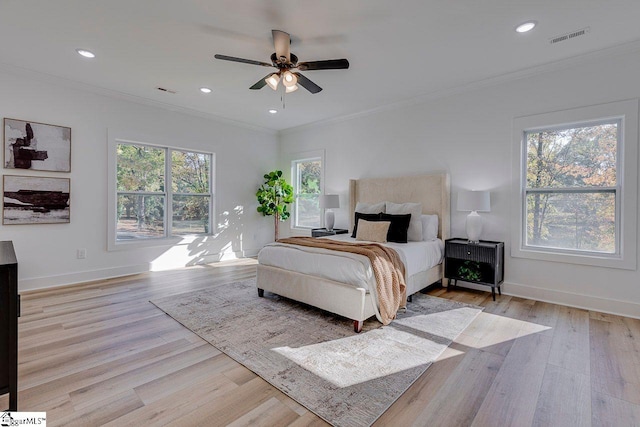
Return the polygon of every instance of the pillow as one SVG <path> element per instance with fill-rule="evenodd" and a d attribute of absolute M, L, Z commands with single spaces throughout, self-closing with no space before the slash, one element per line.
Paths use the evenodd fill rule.
<path fill-rule="evenodd" d="M 368 221 L 361 218 L 359 227 L 357 233 L 356 240 L 378 242 L 383 243 L 387 242 L 387 235 L 391 222 L 387 221 Z"/>
<path fill-rule="evenodd" d="M 397 215 L 388 214 L 382 213 L 380 216 L 380 220 L 385 221 L 390 221 L 390 225 L 387 237 L 387 242 L 403 243 L 407 243 L 407 234 L 411 218 L 411 214 Z"/>
<path fill-rule="evenodd" d="M 363 213 L 356 211 L 355 216 L 353 232 L 351 237 L 356 239 L 357 233 L 358 223 L 360 219 L 362 219 L 370 221 L 375 221 L 380 219 L 380 217 L 381 213 Z"/>
<path fill-rule="evenodd" d="M 386 213 L 391 214 L 411 214 L 411 218 L 408 231 L 408 241 L 423 241 L 422 230 L 422 223 L 421 219 L 422 209 L 422 204 L 418 203 L 410 203 L 398 204 L 391 202 L 386 202 Z"/>
<path fill-rule="evenodd" d="M 422 228 L 423 240 L 428 241 L 436 240 L 438 232 L 438 215 L 421 215 Z"/>
<path fill-rule="evenodd" d="M 355 208 L 355 212 L 370 214 L 374 214 L 378 213 L 385 212 L 385 202 L 381 202 L 373 204 L 367 203 L 358 202 Z"/>

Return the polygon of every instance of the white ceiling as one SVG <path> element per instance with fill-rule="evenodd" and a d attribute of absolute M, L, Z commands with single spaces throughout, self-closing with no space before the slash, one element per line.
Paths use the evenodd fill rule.
<path fill-rule="evenodd" d="M 247 0 L 1 0 L 0 11 L 0 65 L 14 69 L 25 69 L 142 100 L 273 130 L 280 130 L 374 109 L 550 63 L 640 40 L 640 0 L 325 0 L 319 1 Z M 347 58 L 351 65 L 349 70 L 308 71 L 303 74 L 325 89 L 314 96 L 302 88 L 286 97 L 286 109 L 282 108 L 281 93 L 272 91 L 268 86 L 257 92 L 247 89 L 269 72 L 269 68 L 212 59 L 216 53 L 267 62 L 273 50 L 271 29 L 284 30 L 292 35 L 291 51 L 302 61 Z M 552 45 L 549 38 L 590 26 L 589 34 Z M 531 33 L 517 34 L 514 26 L 532 18 L 539 24 Z M 75 48 L 91 49 L 97 56 L 93 61 L 78 56 Z M 198 91 L 204 85 L 214 90 L 207 96 Z M 157 91 L 158 86 L 177 91 L 173 94 Z M 275 116 L 266 112 L 273 107 L 279 111 Z"/>

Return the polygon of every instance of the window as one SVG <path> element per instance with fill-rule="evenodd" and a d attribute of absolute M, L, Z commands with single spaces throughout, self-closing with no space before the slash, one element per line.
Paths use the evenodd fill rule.
<path fill-rule="evenodd" d="M 619 253 L 619 238 L 616 225 L 619 221 L 619 188 L 617 184 L 617 166 L 621 119 L 610 119 L 599 123 L 588 123 L 552 129 L 525 131 L 524 136 L 526 143 L 526 162 L 525 211 L 526 225 L 525 246 L 612 254 Z"/>
<path fill-rule="evenodd" d="M 514 223 L 512 255 L 532 258 L 627 268 L 635 267 L 635 215 L 637 174 L 635 162 L 637 152 L 637 100 L 516 119 L 514 128 L 519 147 L 514 154 L 514 174 L 519 174 L 514 181 L 519 183 L 516 213 L 519 217 Z"/>
<path fill-rule="evenodd" d="M 292 175 L 294 183 L 295 199 L 293 210 L 293 228 L 318 228 L 322 226 L 322 219 L 321 210 L 319 207 L 319 197 L 322 192 L 323 178 L 323 165 L 322 156 L 316 156 L 292 161 Z"/>
<path fill-rule="evenodd" d="M 160 239 L 172 236 L 207 234 L 211 231 L 212 192 L 212 154 L 175 149 L 125 141 L 115 141 L 116 198 L 115 243 Z"/>

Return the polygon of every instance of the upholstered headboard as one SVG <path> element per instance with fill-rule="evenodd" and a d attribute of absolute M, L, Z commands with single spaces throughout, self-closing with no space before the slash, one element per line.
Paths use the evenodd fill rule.
<path fill-rule="evenodd" d="M 357 180 L 350 180 L 350 231 L 353 227 L 355 206 L 358 202 L 371 203 L 386 201 L 397 203 L 404 203 L 408 202 L 421 203 L 423 207 L 423 214 L 437 214 L 439 218 L 438 236 L 443 240 L 449 239 L 450 231 L 450 180 L 447 172 L 435 172 L 422 175 L 402 177 L 361 179 Z"/>

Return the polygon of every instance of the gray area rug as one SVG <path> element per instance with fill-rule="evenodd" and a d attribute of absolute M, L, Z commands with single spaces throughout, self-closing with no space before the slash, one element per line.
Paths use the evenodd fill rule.
<path fill-rule="evenodd" d="M 399 312 L 397 320 L 384 327 L 374 318 L 365 322 L 362 334 L 355 334 L 352 321 L 266 292 L 264 298 L 258 297 L 254 278 L 151 301 L 159 308 L 204 339 L 331 424 L 337 426 L 369 426 L 390 407 L 468 325 L 481 312 L 481 308 L 416 293 L 404 314 Z"/>

